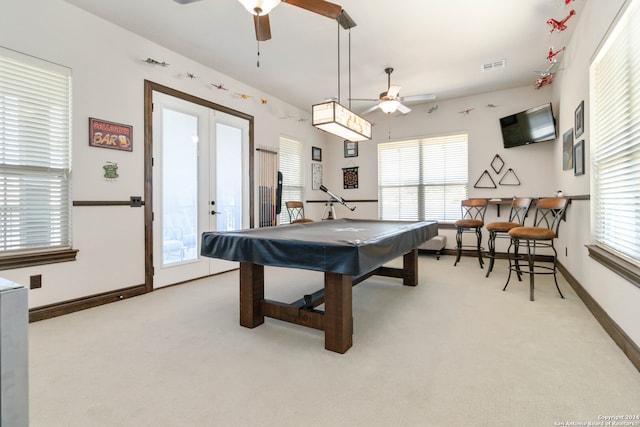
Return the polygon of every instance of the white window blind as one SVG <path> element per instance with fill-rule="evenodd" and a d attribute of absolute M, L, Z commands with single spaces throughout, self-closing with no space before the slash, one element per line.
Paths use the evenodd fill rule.
<path fill-rule="evenodd" d="M 302 170 L 303 158 L 303 144 L 289 138 L 281 137 L 279 147 L 279 170 L 283 175 L 283 184 L 281 213 L 279 219 L 279 224 L 288 224 L 290 219 L 284 204 L 287 201 L 302 201 L 304 184 L 304 179 Z"/>
<path fill-rule="evenodd" d="M 42 252 L 71 248 L 70 205 L 71 77 L 68 69 L 0 48 L 0 256 L 11 256 L 18 253 Z"/>
<path fill-rule="evenodd" d="M 632 0 L 601 48 L 591 66 L 592 108 L 591 122 L 593 126 L 592 144 L 592 190 L 591 201 L 593 237 L 597 244 L 640 266 L 640 1 Z"/>
<path fill-rule="evenodd" d="M 462 134 L 378 144 L 379 217 L 384 220 L 426 220 L 452 221 L 460 217 L 460 202 L 467 197 L 468 177 L 468 134 Z"/>

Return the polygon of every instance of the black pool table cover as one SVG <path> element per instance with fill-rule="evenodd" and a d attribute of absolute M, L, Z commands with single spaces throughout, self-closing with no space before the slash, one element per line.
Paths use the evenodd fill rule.
<path fill-rule="evenodd" d="M 262 265 L 304 269 L 360 276 L 374 270 L 389 261 L 411 251 L 424 242 L 438 235 L 438 226 L 436 221 L 421 221 L 417 222 L 370 220 L 339 219 L 324 221 L 292 224 L 227 232 L 203 232 L 201 255 L 231 261 L 248 262 Z"/>

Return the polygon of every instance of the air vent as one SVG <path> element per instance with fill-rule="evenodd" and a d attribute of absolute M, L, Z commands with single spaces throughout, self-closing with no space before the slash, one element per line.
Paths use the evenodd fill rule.
<path fill-rule="evenodd" d="M 500 69 L 505 68 L 506 64 L 506 60 L 504 59 L 503 59 L 491 62 L 481 65 L 481 68 L 483 72 L 491 71 Z"/>

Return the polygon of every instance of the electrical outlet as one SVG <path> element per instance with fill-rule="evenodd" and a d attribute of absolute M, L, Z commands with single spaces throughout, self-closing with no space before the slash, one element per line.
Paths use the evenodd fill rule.
<path fill-rule="evenodd" d="M 37 289 L 42 287 L 42 275 L 34 275 L 30 276 L 30 289 Z"/>
<path fill-rule="evenodd" d="M 131 196 L 130 199 L 130 207 L 141 207 L 142 205 L 142 200 L 141 196 Z"/>

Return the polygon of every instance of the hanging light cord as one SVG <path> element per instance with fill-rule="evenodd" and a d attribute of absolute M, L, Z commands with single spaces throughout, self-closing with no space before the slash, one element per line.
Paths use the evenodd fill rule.
<path fill-rule="evenodd" d="M 348 37 L 348 93 L 349 109 L 351 109 L 351 31 L 349 27 L 348 32 L 349 32 Z M 340 58 L 340 25 L 338 22 L 338 38 L 338 58 L 337 63 L 338 69 L 337 73 L 338 77 L 338 103 L 341 103 L 340 84 L 340 71 L 341 67 Z"/>
<path fill-rule="evenodd" d="M 263 10 L 258 7 L 257 7 L 253 10 L 255 10 L 257 15 L 256 22 L 256 32 L 257 38 L 256 36 L 257 44 L 257 68 L 261 67 L 260 66 L 260 42 L 259 38 L 260 30 L 260 14 Z"/>
<path fill-rule="evenodd" d="M 352 100 L 351 91 L 351 30 L 349 27 L 348 32 L 349 30 L 348 39 L 348 92 L 349 110 L 351 110 L 351 98 Z"/>
<path fill-rule="evenodd" d="M 260 66 L 260 43 L 258 39 L 257 41 L 257 68 L 261 67 Z M 259 22 L 258 24 L 257 23 L 259 29 Z"/>
<path fill-rule="evenodd" d="M 337 71 L 338 79 L 337 81 L 338 85 L 337 91 L 338 95 L 338 103 L 341 103 L 340 84 L 340 26 L 338 22 L 337 28 L 338 32 L 338 36 L 337 38 L 338 42 L 338 46 L 337 50 L 338 54 L 337 67 L 338 67 Z"/>

